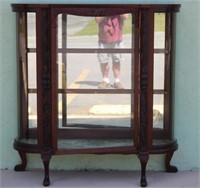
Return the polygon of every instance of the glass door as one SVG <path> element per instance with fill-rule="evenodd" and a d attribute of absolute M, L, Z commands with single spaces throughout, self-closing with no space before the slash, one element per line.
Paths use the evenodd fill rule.
<path fill-rule="evenodd" d="M 73 14 L 61 13 L 57 15 L 57 109 L 57 133 L 58 141 L 57 145 L 58 149 L 85 149 L 83 148 L 95 149 L 125 147 L 131 147 L 135 146 L 134 141 L 134 131 L 137 126 L 135 112 L 138 108 L 136 107 L 137 103 L 133 102 L 137 99 L 135 85 L 138 82 L 135 76 L 138 66 L 134 64 L 138 57 L 135 53 L 135 43 L 138 42 L 137 38 L 136 27 L 137 13 L 125 13 L 116 15 L 116 12 L 112 9 L 109 13 L 109 15 L 101 16 L 97 14 L 84 16 Z M 102 34 L 103 31 L 107 34 Z"/>

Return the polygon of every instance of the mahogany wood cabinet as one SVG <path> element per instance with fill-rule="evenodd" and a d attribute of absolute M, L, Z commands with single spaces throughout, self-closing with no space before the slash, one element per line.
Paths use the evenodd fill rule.
<path fill-rule="evenodd" d="M 14 148 L 19 152 L 22 162 L 15 167 L 15 171 L 24 171 L 27 164 L 26 153 L 40 153 L 44 166 L 44 178 L 43 185 L 47 187 L 50 183 L 49 174 L 49 163 L 52 155 L 77 154 L 137 154 L 141 164 L 141 177 L 140 184 L 143 188 L 147 185 L 146 176 L 146 165 L 151 154 L 166 154 L 165 166 L 167 172 L 177 172 L 177 168 L 169 163 L 178 146 L 177 142 L 173 135 L 173 94 L 174 84 L 173 79 L 174 55 L 174 38 L 176 14 L 180 10 L 180 5 L 174 4 L 120 4 L 116 5 L 72 4 L 12 4 L 12 10 L 17 14 L 18 65 L 19 85 L 19 136 L 14 141 Z M 123 47 L 117 48 L 102 48 L 98 40 L 98 25 L 94 17 L 113 17 L 125 13 L 130 16 L 123 23 Z M 124 89 L 115 89 L 111 83 L 111 88 L 97 88 L 101 78 L 101 71 L 97 56 L 111 55 L 116 54 L 125 60 L 121 62 L 121 81 L 124 85 Z M 110 70 L 109 76 L 111 81 L 114 78 Z M 113 62 L 109 62 L 110 68 Z"/>

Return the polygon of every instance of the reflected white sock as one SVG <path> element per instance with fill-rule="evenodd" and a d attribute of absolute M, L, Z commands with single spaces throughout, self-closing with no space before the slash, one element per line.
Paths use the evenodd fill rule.
<path fill-rule="evenodd" d="M 110 83 L 109 78 L 103 78 L 103 81 L 107 82 L 105 83 Z"/>
<path fill-rule="evenodd" d="M 115 79 L 115 83 L 120 82 L 120 79 L 116 78 L 118 79 Z"/>

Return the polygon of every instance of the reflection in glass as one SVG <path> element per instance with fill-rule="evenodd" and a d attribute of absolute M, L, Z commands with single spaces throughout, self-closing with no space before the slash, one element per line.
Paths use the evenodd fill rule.
<path fill-rule="evenodd" d="M 154 54 L 154 89 L 164 89 L 164 84 L 165 68 L 165 54 Z"/>
<path fill-rule="evenodd" d="M 132 28 L 134 28 L 134 24 L 132 24 L 132 17 L 130 14 L 123 24 L 123 41 L 122 46 L 115 45 L 116 50 L 109 44 L 108 48 L 102 48 L 99 44 L 99 29 L 95 17 L 89 17 L 60 14 L 57 19 L 58 23 L 57 36 L 58 49 L 57 53 L 58 87 L 59 91 L 58 98 L 58 129 L 69 127 L 82 127 L 87 128 L 89 127 L 94 128 L 98 127 L 103 128 L 113 128 L 117 127 L 130 128 L 133 124 L 130 119 L 134 117 L 131 112 L 131 104 L 133 107 L 133 96 L 130 94 L 116 94 L 121 93 L 112 86 L 116 80 L 115 76 L 113 73 L 113 61 L 116 62 L 120 61 L 121 65 L 120 70 L 120 82 L 122 82 L 125 89 L 133 89 L 133 74 L 134 70 L 133 57 L 134 50 L 129 48 L 134 48 L 132 36 Z M 110 84 L 109 88 L 102 88 L 105 89 L 112 89 L 113 91 L 108 90 L 104 95 L 93 91 L 99 89 L 99 85 L 102 80 L 102 76 L 101 61 L 104 61 L 98 57 L 104 55 L 103 59 L 105 60 L 105 53 L 107 58 L 105 63 L 109 62 L 110 70 L 109 74 Z M 120 55 L 120 59 L 116 59 L 116 54 Z M 111 58 L 112 54 L 115 56 Z"/>
<path fill-rule="evenodd" d="M 131 97 L 129 94 L 76 94 L 67 94 L 66 99 L 66 103 L 63 107 L 62 94 L 58 94 L 58 111 L 59 127 L 66 126 L 75 126 L 73 127 L 80 126 L 87 127 L 87 126 L 95 128 L 96 127 L 131 127 L 131 109 L 130 105 Z M 63 120 L 66 118 L 63 110 L 67 110 L 67 120 Z M 65 125 L 62 124 L 66 121 L 67 124 Z M 84 124 L 86 125 L 79 125 Z"/>
<path fill-rule="evenodd" d="M 90 54 L 86 53 L 86 54 L 79 53 L 79 54 L 75 53 L 67 54 L 65 58 L 66 58 L 66 63 L 64 63 L 63 58 L 64 54 L 60 54 L 59 52 L 58 57 L 58 88 L 63 89 L 67 89 L 65 88 L 72 89 L 98 89 L 98 85 L 99 85 L 102 79 L 100 67 L 100 63 L 98 62 L 97 55 L 96 53 Z M 129 54 L 122 54 L 124 58 L 124 60 L 121 64 L 121 81 L 125 89 L 131 89 L 132 80 L 131 77 L 131 70 L 133 65 L 131 63 L 131 55 Z M 110 85 L 109 89 L 114 89 L 112 86 L 115 81 L 114 77 L 112 73 L 112 66 L 110 63 L 110 69 L 111 69 L 109 73 Z"/>
<path fill-rule="evenodd" d="M 29 128 L 36 128 L 37 126 L 37 98 L 36 94 L 29 94 L 28 97 L 28 114 L 29 124 Z"/>
<path fill-rule="evenodd" d="M 35 72 L 37 72 L 36 63 L 36 53 L 28 53 L 28 86 L 29 90 L 31 88 L 33 88 L 31 89 L 36 88 L 37 81 L 36 77 L 37 73 Z"/>
<path fill-rule="evenodd" d="M 159 49 L 164 49 L 165 47 L 165 20 L 166 18 L 165 13 L 155 13 L 154 16 L 154 48 Z"/>
<path fill-rule="evenodd" d="M 27 38 L 28 42 L 28 48 L 36 48 L 36 14 L 34 13 L 27 13 L 27 34 L 28 40 Z"/>
<path fill-rule="evenodd" d="M 160 94 L 161 95 L 155 94 L 154 93 L 153 102 L 153 126 L 154 128 L 158 128 L 163 129 L 164 127 L 164 121 L 163 123 L 164 119 L 163 121 L 164 115 L 164 95 Z"/>
<path fill-rule="evenodd" d="M 59 14 L 57 19 L 58 21 L 58 48 L 98 48 L 98 36 L 99 32 L 98 27 L 98 23 L 96 22 L 94 17 L 82 16 L 78 16 L 62 14 Z M 131 34 L 133 26 L 132 25 L 132 15 L 130 14 L 128 19 L 124 21 L 123 28 L 123 41 L 125 48 L 130 48 L 131 46 Z"/>

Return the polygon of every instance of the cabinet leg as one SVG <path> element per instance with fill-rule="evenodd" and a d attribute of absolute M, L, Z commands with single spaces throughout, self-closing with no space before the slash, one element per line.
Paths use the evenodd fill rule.
<path fill-rule="evenodd" d="M 147 186 L 146 173 L 146 166 L 149 158 L 149 154 L 145 152 L 139 153 L 139 156 L 138 156 L 140 160 L 141 166 L 141 179 L 140 183 L 141 187 L 145 187 Z"/>
<path fill-rule="evenodd" d="M 22 163 L 15 166 L 14 170 L 17 171 L 24 171 L 26 167 L 27 163 L 26 153 L 21 151 L 18 151 L 19 155 L 21 159 Z"/>
<path fill-rule="evenodd" d="M 166 153 L 165 165 L 167 173 L 168 172 L 173 172 L 171 173 L 176 172 L 178 171 L 178 170 L 176 166 L 172 166 L 170 163 L 171 160 L 174 153 L 174 151 L 173 151 Z"/>
<path fill-rule="evenodd" d="M 45 186 L 49 186 L 50 185 L 49 170 L 49 165 L 51 157 L 51 155 L 49 154 L 42 155 L 44 154 L 41 155 L 44 166 L 44 172 L 45 172 L 44 176 L 43 185 Z"/>

